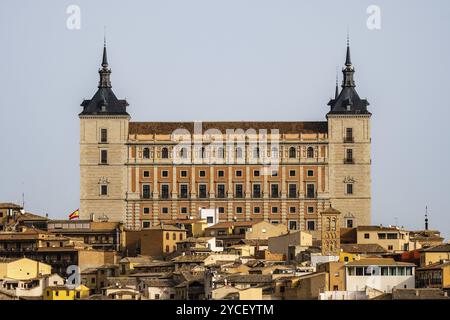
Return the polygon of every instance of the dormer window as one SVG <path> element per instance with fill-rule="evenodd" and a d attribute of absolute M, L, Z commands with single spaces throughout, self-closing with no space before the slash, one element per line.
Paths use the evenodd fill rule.
<path fill-rule="evenodd" d="M 347 105 L 346 109 L 347 111 L 351 111 L 351 105 L 349 105 L 351 104 Z"/>

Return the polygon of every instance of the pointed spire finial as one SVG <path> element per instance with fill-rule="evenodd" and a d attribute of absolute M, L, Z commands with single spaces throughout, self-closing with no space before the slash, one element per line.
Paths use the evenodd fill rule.
<path fill-rule="evenodd" d="M 106 68 L 107 67 L 108 67 L 107 55 L 106 44 L 106 25 L 104 28 L 104 46 L 103 50 L 102 67 Z"/>
<path fill-rule="evenodd" d="M 428 209 L 426 205 L 425 212 L 425 230 L 428 230 Z"/>
<path fill-rule="evenodd" d="M 346 66 L 350 66 L 352 65 L 350 53 L 350 41 L 349 32 L 347 29 L 347 46 L 346 59 L 345 64 Z"/>
<path fill-rule="evenodd" d="M 335 94 L 335 99 L 337 99 L 339 94 L 339 91 L 338 86 L 339 88 L 338 79 L 338 68 L 336 65 L 336 79 Z"/>
<path fill-rule="evenodd" d="M 111 83 L 110 78 L 111 70 L 109 66 L 107 58 L 106 39 L 106 28 L 105 26 L 104 37 L 104 43 L 102 61 L 101 67 L 99 70 L 100 79 L 98 87 L 101 88 L 111 88 Z"/>

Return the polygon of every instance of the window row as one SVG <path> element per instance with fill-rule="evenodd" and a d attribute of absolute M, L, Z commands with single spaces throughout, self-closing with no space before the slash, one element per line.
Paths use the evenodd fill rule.
<path fill-rule="evenodd" d="M 199 158 L 208 158 L 212 157 L 219 158 L 225 158 L 226 153 L 225 148 L 221 147 L 210 147 L 212 148 L 200 147 L 197 152 L 194 152 L 194 155 Z M 189 157 L 189 149 L 191 148 L 186 147 L 178 148 L 180 149 L 172 152 L 175 154 L 171 154 L 168 147 L 162 147 L 160 153 L 161 159 L 168 159 L 172 157 L 176 157 L 181 159 L 185 159 Z M 287 151 L 288 158 L 292 159 L 300 157 L 297 148 L 291 146 Z M 281 155 L 278 147 L 272 147 L 267 153 L 267 157 L 277 158 Z M 251 150 L 250 155 L 254 158 L 260 158 L 262 155 L 262 151 L 260 147 L 255 147 Z M 239 159 L 244 159 L 244 148 L 236 147 L 234 152 L 234 156 Z M 310 146 L 306 150 L 305 158 L 316 158 L 316 153 L 314 148 Z M 150 148 L 144 147 L 142 150 L 142 159 L 151 159 L 151 153 Z"/>
<path fill-rule="evenodd" d="M 225 170 L 218 170 L 217 169 L 216 174 L 218 178 L 222 178 L 225 177 Z M 207 177 L 207 171 L 205 170 L 199 170 L 198 173 L 198 177 L 202 178 L 203 177 Z M 178 173 L 180 173 L 180 177 L 189 177 L 188 171 L 186 170 L 182 170 Z M 235 170 L 234 174 L 236 178 L 237 177 L 242 177 L 243 175 L 243 171 L 241 170 Z M 260 170 L 255 169 L 254 171 L 253 169 L 253 177 L 259 177 L 262 175 L 261 174 Z M 289 177 L 294 177 L 298 174 L 296 170 L 289 170 Z M 161 176 L 164 177 L 169 177 L 169 171 L 167 170 L 162 170 L 161 172 Z M 312 170 L 308 169 L 306 173 L 307 173 L 307 177 L 314 177 L 314 170 Z M 145 178 L 149 178 L 150 176 L 150 171 L 148 170 L 144 170 L 143 173 L 143 177 Z M 276 177 L 278 176 L 278 171 L 273 171 L 271 175 L 271 176 Z"/>
<path fill-rule="evenodd" d="M 301 196 L 297 184 L 288 184 L 287 197 L 290 198 L 297 198 Z M 228 195 L 225 184 L 217 184 L 215 191 L 215 198 L 226 198 Z M 311 183 L 306 183 L 306 191 L 304 195 L 307 198 L 316 198 L 317 194 L 315 184 Z M 198 184 L 197 194 L 198 198 L 209 198 L 208 186 L 207 184 Z M 279 184 L 270 184 L 269 195 L 270 198 L 281 198 L 281 193 Z M 254 183 L 252 186 L 251 195 L 252 198 L 262 198 L 263 193 L 261 184 Z M 170 184 L 160 184 L 160 198 L 165 199 L 170 199 Z M 189 188 L 190 184 L 180 184 L 178 197 L 187 199 L 190 195 Z M 234 184 L 234 198 L 244 198 L 244 184 Z M 148 184 L 143 184 L 141 197 L 144 199 L 151 199 L 151 186 Z"/>
<path fill-rule="evenodd" d="M 245 208 L 242 206 L 238 206 L 234 208 L 233 213 L 238 214 L 244 214 Z M 273 214 L 281 213 L 279 206 L 271 206 L 269 211 Z M 188 207 L 180 207 L 178 214 L 189 214 L 189 211 Z M 315 214 L 315 207 L 309 205 L 306 210 L 307 214 Z M 288 210 L 289 210 L 289 214 L 296 214 L 298 208 L 294 206 L 290 206 Z M 257 206 L 253 207 L 253 214 L 261 214 L 261 207 Z M 150 215 L 150 207 L 143 207 L 143 215 Z M 169 207 L 161 207 L 161 214 L 169 214 Z M 220 206 L 216 208 L 221 215 L 226 213 L 225 207 L 220 207 Z M 313 228 L 308 230 L 314 230 Z"/>

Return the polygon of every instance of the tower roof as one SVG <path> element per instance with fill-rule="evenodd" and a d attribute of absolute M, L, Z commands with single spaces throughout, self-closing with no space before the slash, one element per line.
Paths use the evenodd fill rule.
<path fill-rule="evenodd" d="M 345 66 L 342 70 L 343 74 L 342 89 L 340 93 L 335 98 L 330 100 L 328 104 L 330 106 L 330 110 L 328 114 L 371 114 L 367 109 L 369 102 L 365 99 L 361 99 L 355 89 L 354 73 L 355 71 L 351 60 L 349 40 L 347 39 L 346 57 Z"/>
<path fill-rule="evenodd" d="M 98 70 L 100 78 L 97 92 L 94 95 L 91 100 L 84 100 L 81 104 L 83 110 L 79 115 L 129 115 L 125 108 L 129 105 L 126 100 L 121 100 L 117 98 L 112 90 L 112 87 L 110 79 L 111 70 L 108 63 L 107 56 L 106 40 L 104 43 L 101 68 Z"/>

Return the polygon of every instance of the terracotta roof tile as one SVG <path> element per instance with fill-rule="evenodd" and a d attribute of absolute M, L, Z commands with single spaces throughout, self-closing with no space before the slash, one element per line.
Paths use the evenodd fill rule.
<path fill-rule="evenodd" d="M 203 131 L 210 129 L 217 129 L 224 133 L 228 129 L 241 129 L 245 130 L 249 129 L 253 129 L 257 130 L 262 129 L 279 129 L 280 134 L 289 133 L 328 133 L 328 125 L 326 121 L 312 122 L 285 121 L 271 122 L 232 121 L 224 122 L 218 121 L 216 122 L 202 122 L 202 127 Z M 129 122 L 129 134 L 170 134 L 177 129 L 186 129 L 192 133 L 194 126 L 194 122 Z"/>

